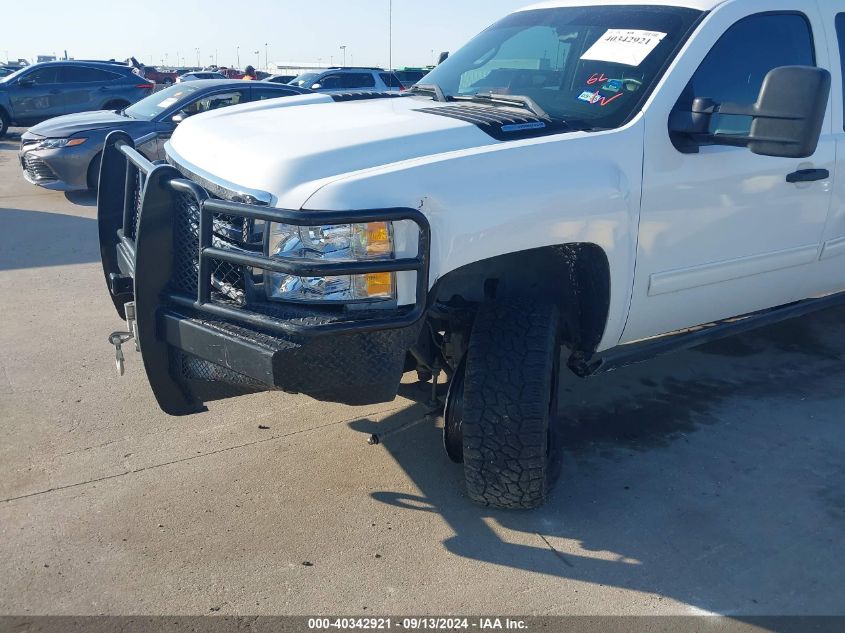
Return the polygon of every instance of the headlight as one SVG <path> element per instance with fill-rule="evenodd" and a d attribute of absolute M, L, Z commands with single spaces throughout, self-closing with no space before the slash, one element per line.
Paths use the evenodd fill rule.
<path fill-rule="evenodd" d="M 334 262 L 391 259 L 394 254 L 392 226 L 389 222 L 376 222 L 364 224 L 351 224 L 304 227 L 271 223 L 269 237 L 269 256 L 279 258 L 305 258 L 329 260 Z M 395 275 L 389 272 L 323 277 L 303 277 L 267 271 L 265 275 L 265 285 L 269 299 L 306 302 L 345 302 L 382 301 L 392 299 L 395 295 Z"/>
<path fill-rule="evenodd" d="M 77 146 L 82 144 L 88 139 L 84 138 L 65 138 L 61 139 L 45 139 L 41 141 L 36 145 L 35 149 L 52 149 Z"/>

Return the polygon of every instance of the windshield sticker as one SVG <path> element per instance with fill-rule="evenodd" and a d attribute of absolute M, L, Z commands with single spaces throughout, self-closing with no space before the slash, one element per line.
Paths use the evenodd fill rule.
<path fill-rule="evenodd" d="M 576 99 L 592 104 L 590 105 L 598 104 L 602 107 L 605 107 L 618 98 L 624 96 L 621 92 L 611 97 L 605 97 L 598 91 L 593 92 L 591 91 L 583 91 Z"/>
<path fill-rule="evenodd" d="M 170 97 L 163 100 L 157 104 L 157 107 L 162 108 L 166 108 L 172 105 L 177 102 L 178 99 L 175 97 Z"/>
<path fill-rule="evenodd" d="M 613 79 L 607 81 L 600 89 L 609 92 L 617 93 L 621 91 L 623 84 L 622 80 Z"/>
<path fill-rule="evenodd" d="M 608 29 L 601 38 L 582 55 L 580 59 L 616 63 L 638 67 L 660 43 L 667 33 L 640 30 Z"/>

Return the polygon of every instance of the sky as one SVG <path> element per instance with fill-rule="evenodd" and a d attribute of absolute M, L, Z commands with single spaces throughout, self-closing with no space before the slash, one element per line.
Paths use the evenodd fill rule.
<path fill-rule="evenodd" d="M 134 3 L 123 0 L 42 0 L 15 4 L 15 22 L 28 28 L 3 28 L 0 38 L 0 58 L 33 60 L 39 54 L 62 56 L 65 49 L 71 58 L 124 59 L 132 55 L 147 65 L 176 65 L 177 54 L 182 65 L 197 65 L 198 49 L 200 65 L 235 66 L 239 53 L 241 67 L 250 64 L 264 68 L 266 43 L 270 62 L 305 62 L 340 65 L 344 56 L 339 46 L 346 45 L 346 64 L 387 66 L 389 57 L 388 16 L 389 0 L 240 0 L 231 3 L 220 0 L 146 0 Z M 483 29 L 515 9 L 531 4 L 534 0 L 393 0 L 393 67 L 431 65 L 441 51 L 453 51 Z"/>

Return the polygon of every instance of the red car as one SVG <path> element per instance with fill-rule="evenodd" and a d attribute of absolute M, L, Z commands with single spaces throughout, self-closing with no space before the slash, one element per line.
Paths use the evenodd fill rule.
<path fill-rule="evenodd" d="M 141 69 L 142 74 L 147 79 L 155 82 L 156 84 L 171 85 L 175 83 L 177 75 L 175 71 L 166 71 L 160 70 L 153 66 L 143 66 Z"/>

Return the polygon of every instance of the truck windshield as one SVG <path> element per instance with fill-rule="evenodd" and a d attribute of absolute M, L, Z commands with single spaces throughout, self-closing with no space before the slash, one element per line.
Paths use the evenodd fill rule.
<path fill-rule="evenodd" d="M 700 11 L 676 7 L 654 6 L 595 6 L 528 10 L 512 14 L 484 31 L 427 75 L 420 83 L 439 87 L 447 100 L 464 100 L 479 95 L 507 95 L 527 97 L 553 118 L 592 128 L 617 128 L 632 114 L 701 15 Z"/>
<path fill-rule="evenodd" d="M 145 98 L 128 107 L 124 110 L 124 114 L 132 118 L 143 120 L 150 120 L 167 110 L 172 108 L 178 104 L 184 103 L 193 93 L 197 92 L 198 88 L 184 83 L 180 83 L 164 89 Z"/>

